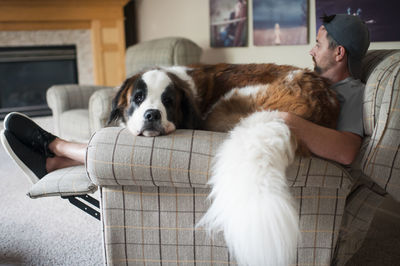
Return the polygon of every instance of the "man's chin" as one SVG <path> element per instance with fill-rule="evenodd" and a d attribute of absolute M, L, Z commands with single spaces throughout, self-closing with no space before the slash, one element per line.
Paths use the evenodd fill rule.
<path fill-rule="evenodd" d="M 314 72 L 315 72 L 320 75 L 321 75 L 323 71 L 322 70 L 320 67 L 316 66 L 314 66 Z"/>
<path fill-rule="evenodd" d="M 312 58 L 314 65 L 314 72 L 318 73 L 316 74 L 320 74 L 322 73 L 322 69 L 320 68 L 316 62 L 315 58 L 313 56 Z"/>

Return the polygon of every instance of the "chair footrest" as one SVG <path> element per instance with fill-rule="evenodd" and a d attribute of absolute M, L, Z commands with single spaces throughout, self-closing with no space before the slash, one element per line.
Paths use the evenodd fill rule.
<path fill-rule="evenodd" d="M 51 172 L 45 176 L 32 186 L 27 195 L 32 198 L 36 198 L 54 196 L 60 196 L 65 197 L 72 196 L 85 195 L 89 193 L 93 193 L 97 190 L 97 186 L 92 183 L 87 176 L 86 170 L 83 164 L 82 166 L 77 166 L 65 168 Z"/>

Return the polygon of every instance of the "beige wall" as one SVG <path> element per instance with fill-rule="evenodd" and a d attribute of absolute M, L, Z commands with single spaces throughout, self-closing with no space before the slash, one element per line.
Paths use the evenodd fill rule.
<path fill-rule="evenodd" d="M 198 44 L 203 48 L 202 62 L 209 63 L 225 62 L 234 63 L 249 63 L 272 62 L 280 64 L 291 64 L 303 67 L 312 67 L 312 60 L 308 53 L 315 42 L 315 0 L 309 0 L 310 5 L 309 9 L 310 17 L 310 36 L 308 45 L 283 46 L 253 46 L 252 15 L 252 0 L 248 0 L 249 12 L 249 36 L 248 47 L 236 48 L 210 48 L 209 13 L 209 0 L 136 0 L 138 31 L 138 41 L 144 41 L 161 37 L 170 36 L 180 36 L 189 38 Z M 390 49 L 395 48 L 400 49 L 400 42 L 372 43 L 369 49 Z"/>

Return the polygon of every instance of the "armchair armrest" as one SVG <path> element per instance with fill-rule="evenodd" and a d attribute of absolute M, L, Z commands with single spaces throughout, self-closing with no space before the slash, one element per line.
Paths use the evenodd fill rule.
<path fill-rule="evenodd" d="M 225 138 L 226 133 L 195 130 L 178 130 L 172 134 L 153 138 L 147 137 L 134 137 L 126 128 L 116 127 L 103 128 L 95 133 L 89 142 L 87 150 L 86 165 L 88 176 L 96 185 L 103 186 L 128 185 L 151 186 L 194 187 L 205 188 L 210 175 L 211 162 L 216 150 Z"/>
<path fill-rule="evenodd" d="M 89 142 L 86 161 L 87 173 L 92 182 L 99 186 L 131 185 L 146 186 L 157 186 L 206 188 L 211 172 L 212 160 L 219 146 L 227 136 L 227 133 L 196 130 L 179 130 L 169 135 L 152 138 L 148 137 L 135 137 L 125 128 L 118 127 L 102 128 L 94 134 Z M 339 164 L 312 156 L 310 157 L 296 157 L 295 161 L 287 170 L 288 185 L 292 187 L 316 187 L 341 189 L 346 190 L 350 189 L 351 179 L 347 171 Z"/>
<path fill-rule="evenodd" d="M 68 110 L 75 109 L 87 109 L 89 104 L 89 99 L 92 94 L 97 90 L 107 88 L 103 86 L 95 86 L 71 84 L 69 85 L 55 85 L 51 87 L 47 90 L 46 97 L 47 103 L 52 111 L 55 124 L 55 130 L 57 135 L 61 135 L 60 124 L 60 117 L 62 113 Z"/>
<path fill-rule="evenodd" d="M 112 100 L 117 91 L 118 88 L 104 88 L 96 91 L 92 94 L 89 100 L 89 116 L 90 132 L 94 132 L 105 126 L 109 118 L 111 112 Z"/>

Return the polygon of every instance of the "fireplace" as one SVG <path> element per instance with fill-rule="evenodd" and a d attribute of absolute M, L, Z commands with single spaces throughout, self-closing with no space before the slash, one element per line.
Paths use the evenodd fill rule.
<path fill-rule="evenodd" d="M 36 46 L 14 47 L 4 47 L 0 48 L 0 119 L 3 119 L 7 113 L 14 111 L 22 112 L 30 116 L 40 116 L 51 115 L 51 111 L 48 107 L 46 101 L 46 91 L 50 86 L 60 84 L 78 84 L 77 59 L 75 45 L 65 45 L 61 46 Z"/>

